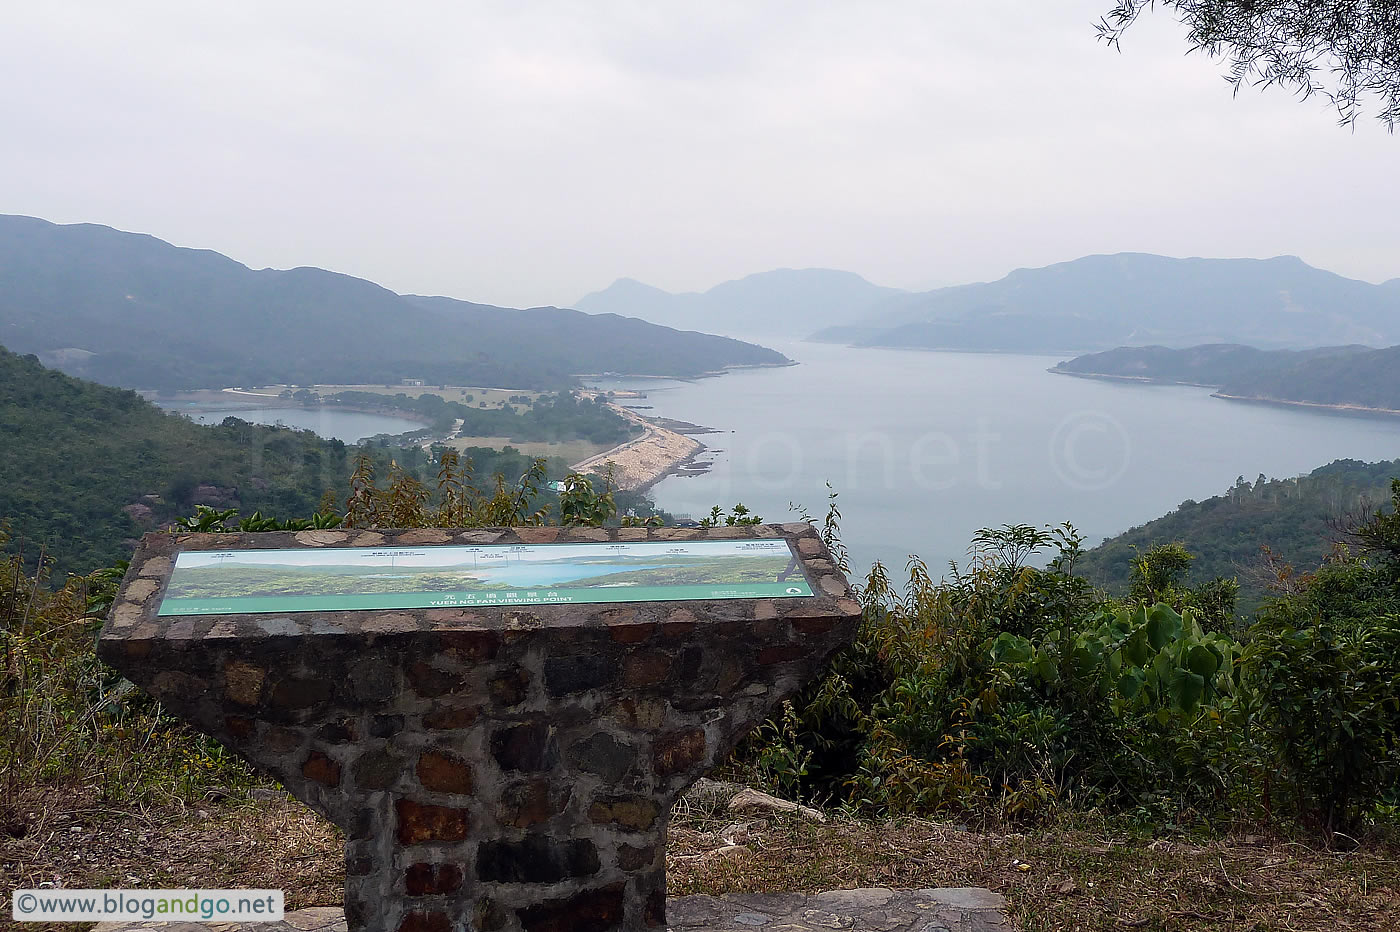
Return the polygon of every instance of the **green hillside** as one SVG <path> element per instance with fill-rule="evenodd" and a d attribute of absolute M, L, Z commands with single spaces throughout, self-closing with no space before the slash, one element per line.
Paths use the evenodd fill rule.
<path fill-rule="evenodd" d="M 1104 352 L 1082 355 L 1054 366 L 1050 371 L 1065 374 L 1116 378 L 1155 382 L 1182 382 L 1217 387 L 1221 396 L 1238 399 L 1374 408 L 1400 412 L 1400 346 L 1378 349 L 1353 345 L 1297 351 L 1283 350 L 1266 351 L 1242 345 L 1214 344 L 1178 349 L 1156 346 L 1118 348 Z"/>
<path fill-rule="evenodd" d="M 1371 350 L 1363 346 L 1328 347 L 1311 350 L 1264 350 L 1237 344 L 1206 344 L 1182 349 L 1161 346 L 1119 347 L 1111 350 L 1083 355 L 1058 363 L 1050 371 L 1063 374 L 1105 377 L 1148 382 L 1179 383 L 1217 387 L 1265 372 L 1291 368 L 1311 359 L 1322 358 L 1348 359 Z"/>
<path fill-rule="evenodd" d="M 786 358 L 771 350 L 725 338 L 682 332 L 631 319 L 552 308 L 514 310 L 440 298 L 403 297 L 362 279 L 314 268 L 252 270 L 214 251 L 178 248 L 157 239 L 90 224 L 58 225 L 34 218 L 0 215 L 0 344 L 96 382 L 135 388 L 174 389 L 286 383 L 387 383 L 414 376 L 430 382 L 520 388 L 554 388 L 572 384 L 574 373 L 606 371 L 688 377 L 734 365 L 786 364 Z"/>
<path fill-rule="evenodd" d="M 817 332 L 812 339 L 875 346 L 1032 352 L 1079 352 L 1129 345 L 1158 344 L 1181 346 L 1209 343 L 1242 343 L 1269 348 L 1294 348 L 1352 344 L 1385 345 L 1400 342 L 1400 289 L 1353 280 L 1309 266 L 1295 256 L 1266 259 L 1182 259 L 1135 253 L 1086 257 L 1041 268 L 1017 270 L 998 280 L 887 298 L 863 316 L 850 318 L 846 325 Z"/>
<path fill-rule="evenodd" d="M 1388 501 L 1390 478 L 1400 476 L 1400 460 L 1370 464 L 1352 460 L 1339 460 L 1298 478 L 1244 480 L 1223 494 L 1199 502 L 1187 500 L 1169 514 L 1113 537 L 1086 553 L 1076 565 L 1076 573 L 1114 592 L 1127 591 L 1133 558 L 1157 545 L 1180 542 L 1196 557 L 1188 579 L 1200 583 L 1218 576 L 1238 579 L 1241 585 L 1240 609 L 1249 611 L 1266 597 L 1269 574 L 1260 548 L 1267 545 L 1278 559 L 1301 572 L 1315 570 L 1332 551 L 1336 542 L 1347 542 L 1347 529 Z"/>
<path fill-rule="evenodd" d="M 1247 399 L 1288 401 L 1341 406 L 1354 406 L 1400 411 L 1400 345 L 1341 356 L 1329 356 L 1301 360 L 1290 366 L 1272 367 L 1244 374 L 1221 384 L 1220 395 Z"/>
<path fill-rule="evenodd" d="M 196 503 L 295 518 L 312 515 L 327 488 L 345 494 L 355 449 L 305 431 L 257 426 L 230 417 L 221 426 L 201 426 L 144 401 L 136 393 L 79 380 L 43 367 L 34 356 L 20 356 L 0 348 L 0 507 L 0 520 L 6 519 L 31 554 L 42 545 L 55 560 L 57 572 L 90 572 L 128 556 L 132 538 L 190 513 Z M 473 458 L 479 479 L 501 472 L 513 478 L 522 474 L 530 461 L 521 454 L 472 449 L 464 454 Z M 376 450 L 382 468 L 391 454 L 405 469 L 427 476 L 433 471 L 423 450 Z"/>

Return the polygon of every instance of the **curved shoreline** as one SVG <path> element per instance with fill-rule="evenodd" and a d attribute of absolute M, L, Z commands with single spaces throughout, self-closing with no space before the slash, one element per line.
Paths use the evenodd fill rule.
<path fill-rule="evenodd" d="M 622 417 L 644 428 L 644 434 L 574 464 L 570 468 L 577 472 L 600 471 L 610 463 L 616 467 L 614 479 L 617 489 L 627 491 L 645 491 L 669 475 L 676 473 L 692 463 L 706 448 L 704 444 L 682 433 L 659 425 L 630 410 L 609 401 L 609 406 Z"/>
<path fill-rule="evenodd" d="M 1270 398 L 1259 396 L 1245 396 L 1228 394 L 1221 391 L 1212 392 L 1211 397 L 1232 401 L 1318 410 L 1323 413 L 1335 413 L 1345 415 L 1363 417 L 1400 417 L 1400 409 L 1384 408 L 1353 404 L 1311 402 Z"/>
<path fill-rule="evenodd" d="M 1082 378 L 1111 381 L 1120 381 L 1141 384 L 1178 385 L 1182 386 L 1218 389 L 1219 385 L 1183 380 L 1159 378 L 1155 377 L 1092 372 L 1082 372 L 1063 369 L 1056 367 L 1049 367 L 1046 371 L 1050 373 Z"/>

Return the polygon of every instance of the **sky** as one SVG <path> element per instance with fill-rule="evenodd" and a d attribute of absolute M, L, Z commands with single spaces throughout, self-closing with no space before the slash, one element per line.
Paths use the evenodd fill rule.
<path fill-rule="evenodd" d="M 104 224 L 224 253 L 254 268 L 314 265 L 368 278 L 399 292 L 437 294 L 508 306 L 565 305 L 626 275 L 672 291 L 696 290 L 772 267 L 851 269 L 880 284 L 917 289 L 982 280 L 1091 253 L 1139 251 L 1181 256 L 1300 256 L 1312 264 L 1371 282 L 1400 276 L 1400 139 L 1368 116 L 1345 130 L 1323 100 L 1248 89 L 1233 97 L 1221 63 L 1188 52 L 1182 27 L 1162 11 L 1138 24 L 1117 53 L 1096 41 L 1093 24 L 1113 0 L 872 0 L 868 2 L 578 2 L 240 3 L 67 1 L 8 5 L 0 39 L 0 212 Z"/>

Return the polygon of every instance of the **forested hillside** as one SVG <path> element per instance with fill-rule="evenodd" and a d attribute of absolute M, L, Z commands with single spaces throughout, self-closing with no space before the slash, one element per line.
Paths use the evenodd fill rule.
<path fill-rule="evenodd" d="M 0 348 L 0 520 L 8 519 L 17 537 L 31 552 L 43 545 L 59 573 L 90 572 L 128 556 L 130 539 L 191 513 L 196 504 L 239 509 L 246 515 L 256 510 L 286 518 L 311 516 L 327 489 L 345 498 L 355 450 L 305 431 L 257 426 L 230 417 L 221 426 L 201 426 L 144 401 L 136 393 L 82 381 L 43 367 L 34 356 L 19 356 Z M 473 449 L 463 453 L 474 460 L 479 482 L 500 471 L 513 480 L 524 473 L 530 460 L 518 453 Z M 434 469 L 423 450 L 375 451 L 383 471 L 391 455 L 403 468 L 430 478 Z"/>
<path fill-rule="evenodd" d="M 1355 344 L 1386 345 L 1400 342 L 1400 289 L 1345 278 L 1288 256 L 1262 260 L 1183 258 L 1126 253 L 1091 256 L 1036 269 L 1019 269 L 997 281 L 964 285 L 886 299 L 864 317 L 813 335 L 818 340 L 876 346 L 1028 352 L 1078 352 L 1128 345 L 1161 344 L 1243 343 L 1270 348 Z"/>
<path fill-rule="evenodd" d="M 1304 350 L 1264 350 L 1237 344 L 1207 344 L 1181 349 L 1160 346 L 1120 347 L 1106 351 L 1082 355 L 1056 364 L 1050 371 L 1061 374 L 1107 377 L 1149 382 L 1180 383 L 1217 387 L 1252 377 L 1260 373 L 1290 369 L 1305 361 L 1320 358 L 1347 359 L 1370 351 L 1369 347 L 1353 345 Z"/>
<path fill-rule="evenodd" d="M 0 343 L 17 352 L 38 354 L 46 363 L 101 383 L 138 388 L 173 389 L 285 383 L 386 383 L 414 376 L 431 382 L 517 388 L 554 388 L 573 384 L 572 374 L 608 371 L 688 377 L 734 365 L 783 364 L 788 360 L 771 350 L 725 338 L 677 331 L 638 320 L 552 308 L 514 310 L 440 298 L 406 298 L 359 278 L 313 268 L 252 270 L 214 251 L 178 248 L 158 239 L 89 224 L 59 226 L 35 218 L 0 215 Z"/>
<path fill-rule="evenodd" d="M 1400 476 L 1400 460 L 1377 463 L 1340 460 L 1297 478 L 1241 480 L 1224 494 L 1201 501 L 1186 500 L 1169 514 L 1111 538 L 1083 555 L 1076 564 L 1077 573 L 1114 592 L 1126 591 L 1135 557 L 1160 544 L 1181 543 L 1196 557 L 1188 578 L 1198 584 L 1218 576 L 1238 579 L 1241 585 L 1241 610 L 1253 609 L 1269 593 L 1266 587 L 1272 576 L 1261 549 L 1266 545 L 1281 564 L 1289 564 L 1298 572 L 1314 571 L 1340 542 L 1355 546 L 1346 532 L 1388 501 L 1390 478 Z"/>
<path fill-rule="evenodd" d="M 1300 351 L 1278 350 L 1267 351 L 1241 345 L 1214 344 L 1177 349 L 1159 346 L 1121 347 L 1105 352 L 1082 355 L 1054 366 L 1050 371 L 1064 374 L 1120 378 L 1153 382 L 1183 382 L 1216 387 L 1223 398 L 1380 409 L 1400 412 L 1400 346 L 1378 349 L 1356 345 L 1327 347 Z"/>

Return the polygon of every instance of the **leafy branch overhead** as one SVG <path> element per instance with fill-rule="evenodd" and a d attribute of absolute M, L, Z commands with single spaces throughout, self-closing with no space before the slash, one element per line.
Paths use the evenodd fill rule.
<path fill-rule="evenodd" d="M 1336 108 L 1343 124 L 1353 124 L 1367 98 L 1379 100 L 1378 117 L 1392 132 L 1400 118 L 1400 6 L 1392 0 L 1122 0 L 1097 23 L 1098 37 L 1117 48 L 1125 32 L 1145 13 L 1159 6 L 1172 12 L 1186 25 L 1191 48 L 1228 62 L 1227 78 L 1237 91 L 1245 85 L 1291 89 L 1303 97 L 1322 93 Z"/>

